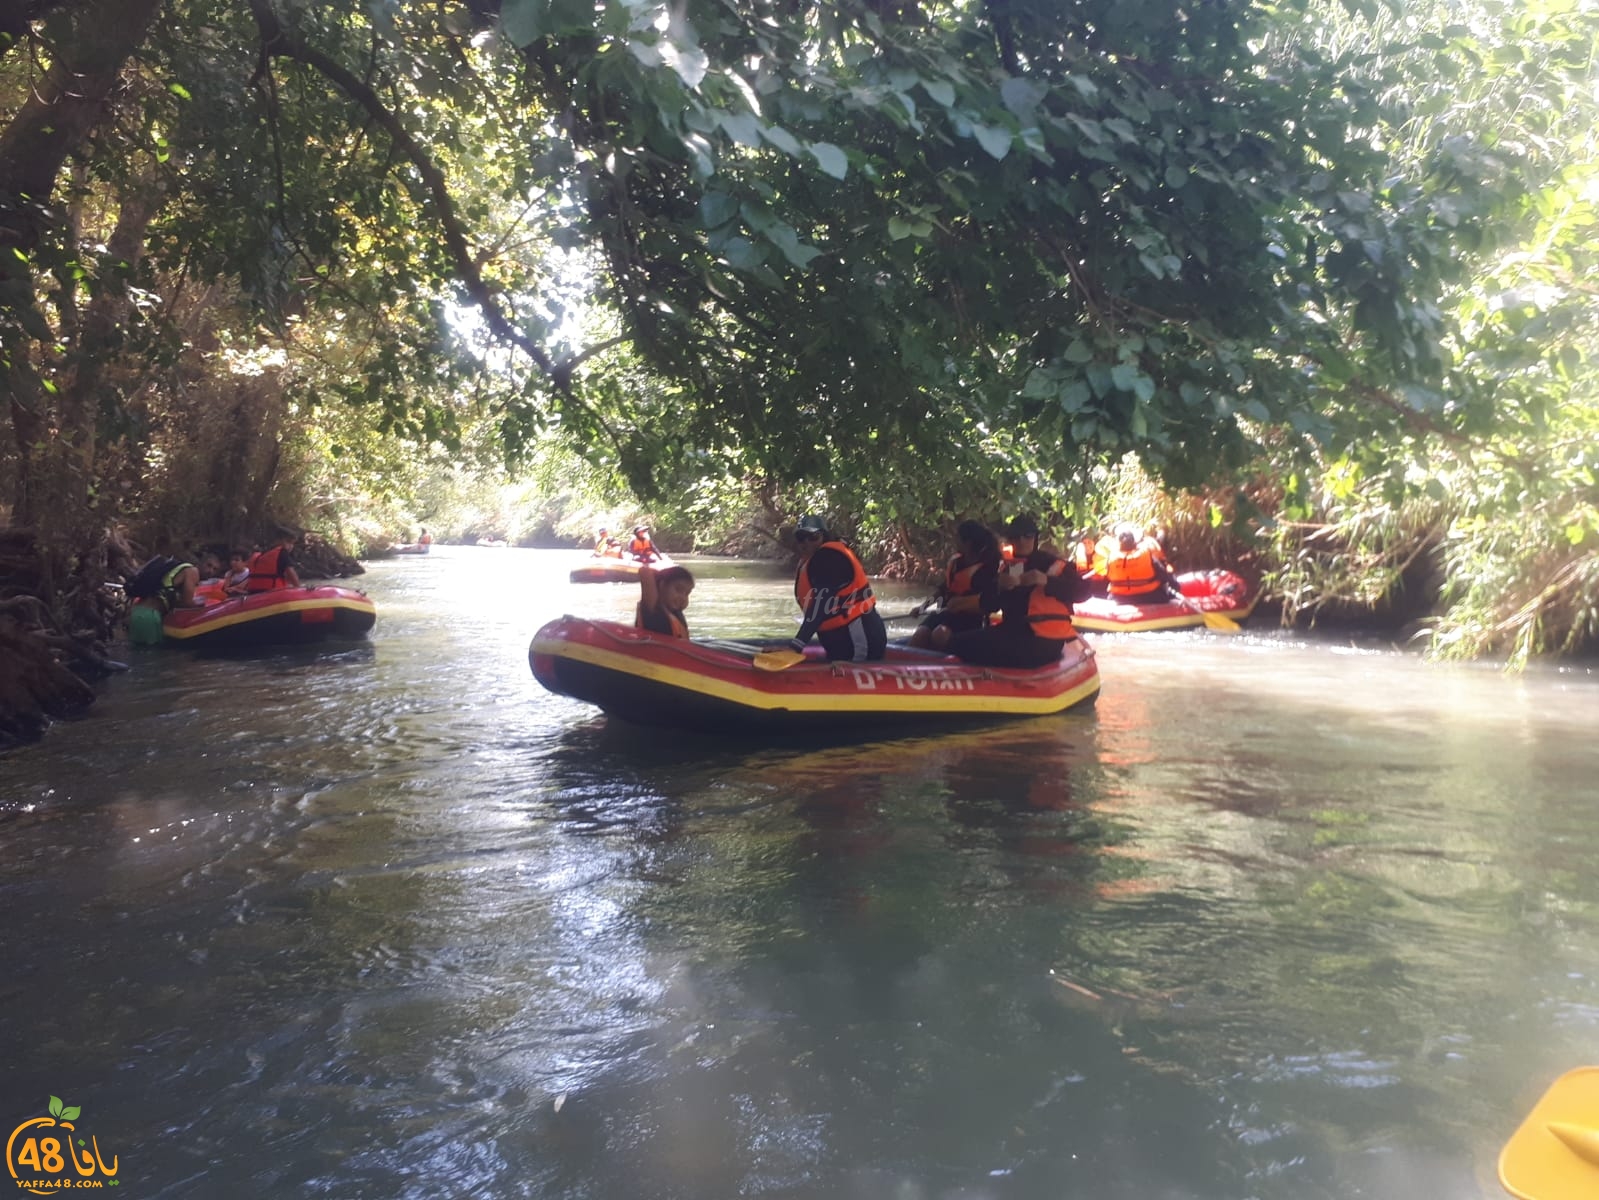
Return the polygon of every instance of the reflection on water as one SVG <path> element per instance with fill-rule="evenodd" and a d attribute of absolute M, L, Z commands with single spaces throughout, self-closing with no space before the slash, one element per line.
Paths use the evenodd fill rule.
<path fill-rule="evenodd" d="M 1096 712 L 864 745 L 735 746 L 627 729 L 532 684 L 524 655 L 533 628 L 564 611 L 628 619 L 634 590 L 565 582 L 579 554 L 437 547 L 429 558 L 379 564 L 367 581 L 381 614 L 370 644 L 238 661 L 151 652 L 111 685 L 94 715 L 0 761 L 0 892 L 10 933 L 0 996 L 6 1129 L 63 1095 L 122 1156 L 121 1178 L 141 1195 L 995 1197 L 1243 1198 L 1490 1197 L 1496 1149 L 1556 1072 L 1599 1057 L 1599 822 L 1593 808 L 1599 690 L 1587 675 L 1429 669 L 1404 656 L 1249 635 L 1096 638 L 1105 687 Z M 695 630 L 749 637 L 792 625 L 789 582 L 766 569 L 696 563 Z"/>

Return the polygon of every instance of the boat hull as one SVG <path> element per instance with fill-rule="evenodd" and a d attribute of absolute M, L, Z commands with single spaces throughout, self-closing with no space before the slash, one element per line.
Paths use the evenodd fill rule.
<path fill-rule="evenodd" d="M 637 582 L 643 564 L 632 558 L 596 557 L 589 562 L 572 570 L 568 579 L 573 583 Z M 668 557 L 663 555 L 648 564 L 658 571 L 677 565 Z"/>
<path fill-rule="evenodd" d="M 178 609 L 163 619 L 163 631 L 168 641 L 193 646 L 234 649 L 355 638 L 365 635 L 375 625 L 375 608 L 370 599 L 359 591 L 336 587 L 299 587 L 256 593 L 208 604 L 204 609 Z"/>
<path fill-rule="evenodd" d="M 1155 605 L 1137 605 L 1118 602 L 1107 597 L 1098 597 L 1076 603 L 1073 607 L 1073 624 L 1080 629 L 1099 632 L 1133 632 L 1183 629 L 1204 626 L 1204 613 L 1219 614 L 1235 621 L 1242 621 L 1250 615 L 1258 598 L 1242 577 L 1230 571 L 1213 570 L 1182 574 L 1176 578 L 1188 603 L 1169 602 Z"/>
<path fill-rule="evenodd" d="M 616 623 L 564 617 L 541 628 L 529 647 L 531 671 L 547 690 L 596 705 L 609 714 L 635 723 L 713 733 L 733 732 L 777 734 L 823 730 L 877 730 L 1051 714 L 1094 702 L 1100 686 L 1093 652 L 1080 641 L 1071 643 L 1060 664 L 1028 671 L 976 667 L 936 653 L 893 647 L 882 662 L 830 663 L 813 647 L 805 662 L 777 672 L 757 670 L 752 659 L 768 643 L 674 639 Z"/>

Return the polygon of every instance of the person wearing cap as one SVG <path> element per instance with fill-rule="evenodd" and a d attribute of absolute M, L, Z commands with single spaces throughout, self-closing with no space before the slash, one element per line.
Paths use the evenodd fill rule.
<path fill-rule="evenodd" d="M 887 631 L 864 569 L 856 555 L 842 542 L 831 537 L 821 516 L 807 515 L 798 522 L 794 536 L 799 561 L 795 579 L 795 596 L 802 612 L 802 623 L 789 648 L 801 653 L 813 637 L 818 639 L 830 661 L 861 661 L 882 659 L 887 649 Z"/>
<path fill-rule="evenodd" d="M 1063 559 L 1039 547 L 1037 522 L 1030 515 L 1020 514 L 1006 527 L 1007 539 L 1014 548 L 1015 567 L 999 576 L 996 607 L 1002 618 L 1000 623 L 948 636 L 943 647 L 967 662 L 994 667 L 1030 668 L 1048 665 L 1058 661 L 1067 642 L 1079 636 L 1071 622 L 1072 603 L 1088 598 L 1091 588 Z M 933 644 L 937 648 L 944 639 L 935 637 Z"/>
<path fill-rule="evenodd" d="M 660 553 L 655 547 L 648 527 L 641 525 L 634 527 L 632 539 L 628 547 L 628 553 L 641 563 L 649 563 L 660 557 Z"/>
<path fill-rule="evenodd" d="M 930 647 L 938 630 L 945 629 L 951 634 L 978 628 L 987 623 L 987 612 L 994 610 L 1001 559 L 1000 546 L 994 534 L 979 521 L 969 520 L 961 523 L 957 530 L 958 554 L 949 560 L 944 581 L 936 594 L 941 606 L 921 622 L 911 636 L 911 645 L 919 647 Z M 919 615 L 923 610 L 920 606 L 912 613 Z"/>
<path fill-rule="evenodd" d="M 1109 596 L 1118 603 L 1140 605 L 1164 604 L 1181 597 L 1181 591 L 1169 567 L 1151 538 L 1141 539 L 1137 527 L 1127 522 L 1116 527 L 1117 546 L 1107 558 L 1106 569 Z"/>
<path fill-rule="evenodd" d="M 592 557 L 620 557 L 621 553 L 620 543 L 610 533 L 607 527 L 601 527 L 597 532 Z"/>

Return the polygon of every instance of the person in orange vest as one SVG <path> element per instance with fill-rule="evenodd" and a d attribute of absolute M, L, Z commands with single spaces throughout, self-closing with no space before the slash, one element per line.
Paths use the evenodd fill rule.
<path fill-rule="evenodd" d="M 1117 547 L 1108 557 L 1106 567 L 1109 597 L 1121 603 L 1140 605 L 1164 604 L 1181 598 L 1181 592 L 1169 568 L 1151 539 L 1141 539 L 1136 528 L 1129 523 L 1116 527 Z"/>
<path fill-rule="evenodd" d="M 292 549 L 297 539 L 297 534 L 285 528 L 279 528 L 275 545 L 255 555 L 249 565 L 250 573 L 245 585 L 247 592 L 255 593 L 300 586 L 300 581 L 292 561 Z"/>
<path fill-rule="evenodd" d="M 789 648 L 801 653 L 814 636 L 818 639 L 830 661 L 866 661 L 884 658 L 888 635 L 863 566 L 846 544 L 831 537 L 821 516 L 807 515 L 798 522 L 794 536 L 799 561 L 795 579 L 795 596 L 802 613 L 802 623 Z"/>
<path fill-rule="evenodd" d="M 645 525 L 634 526 L 632 539 L 628 547 L 628 554 L 642 563 L 649 563 L 661 557 L 653 542 L 649 529 Z"/>
<path fill-rule="evenodd" d="M 1039 547 L 1037 520 L 1024 513 L 1013 519 L 1005 532 L 1014 549 L 1019 572 L 1000 574 L 995 605 L 1002 618 L 1001 623 L 949 636 L 946 649 L 969 663 L 996 667 L 1029 668 L 1049 665 L 1059 660 L 1066 644 L 1078 636 L 1071 620 L 1072 604 L 1089 597 L 1089 586 L 1067 561 Z"/>
<path fill-rule="evenodd" d="M 673 566 L 661 571 L 647 565 L 640 568 L 641 598 L 635 613 L 635 627 L 668 636 L 686 639 L 690 637 L 684 612 L 695 583 L 693 576 L 685 567 Z"/>
<path fill-rule="evenodd" d="M 991 611 L 1001 562 L 1000 546 L 993 533 L 979 521 L 969 520 L 961 523 L 957 530 L 958 554 L 949 560 L 944 581 L 938 589 L 937 599 L 941 606 L 919 624 L 910 639 L 912 646 L 925 647 L 932 646 L 939 630 L 947 630 L 949 634 L 978 628 L 987 623 L 984 599 L 988 598 Z M 920 614 L 924 609 L 919 605 L 911 613 Z"/>

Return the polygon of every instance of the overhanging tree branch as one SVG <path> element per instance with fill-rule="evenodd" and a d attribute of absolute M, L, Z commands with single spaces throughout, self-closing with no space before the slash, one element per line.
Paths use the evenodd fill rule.
<path fill-rule="evenodd" d="M 537 365 L 564 399 L 585 408 L 594 421 L 620 449 L 620 438 L 603 417 L 584 406 L 571 387 L 573 369 L 589 355 L 585 353 L 556 364 L 540 346 L 519 330 L 502 309 L 498 295 L 483 277 L 468 240 L 443 172 L 368 83 L 285 28 L 269 0 L 248 0 L 261 37 L 262 72 L 269 57 L 299 62 L 326 78 L 382 128 L 418 172 L 442 232 L 454 271 L 495 336 L 523 351 Z"/>

